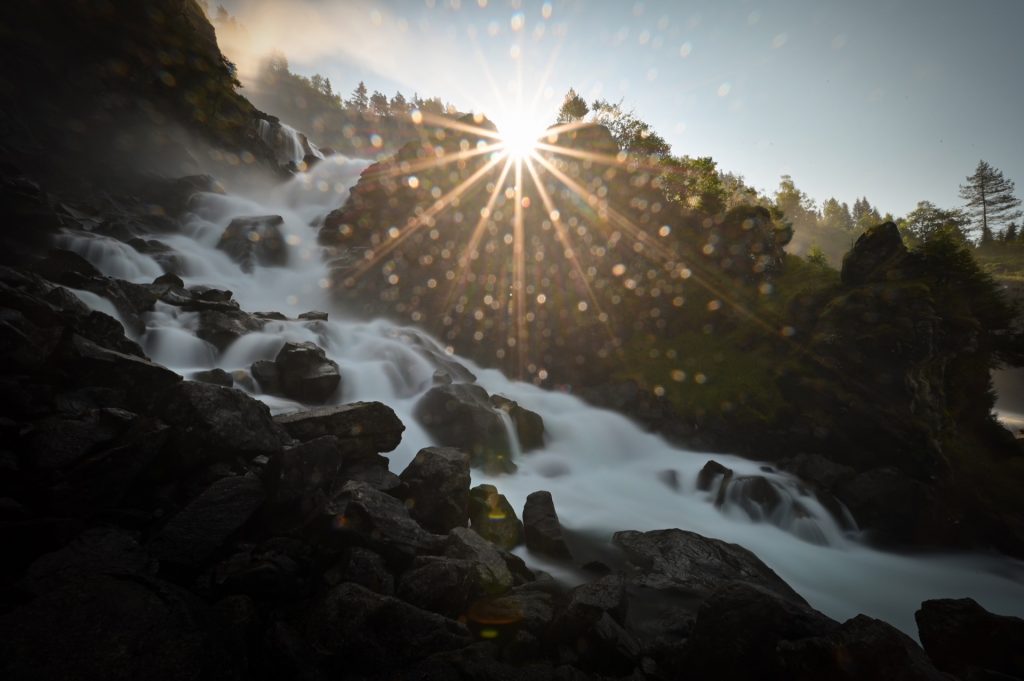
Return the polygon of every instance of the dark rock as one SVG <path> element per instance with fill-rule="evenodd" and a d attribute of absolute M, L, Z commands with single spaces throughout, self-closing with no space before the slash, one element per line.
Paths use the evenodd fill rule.
<path fill-rule="evenodd" d="M 336 660 L 337 670 L 349 674 L 356 670 L 371 671 L 375 674 L 397 667 L 402 667 L 436 653 L 465 647 L 470 641 L 468 631 L 461 625 L 440 615 L 422 610 L 395 598 L 379 595 L 353 583 L 344 583 L 332 589 L 313 609 L 306 624 L 306 634 L 315 649 Z"/>
<path fill-rule="evenodd" d="M 137 357 L 145 358 L 144 353 L 137 343 L 126 337 L 124 327 L 120 322 L 106 314 L 98 311 L 91 311 L 85 315 L 72 320 L 72 326 L 78 334 L 105 348 Z"/>
<path fill-rule="evenodd" d="M 336 362 L 327 358 L 324 350 L 311 342 L 293 343 L 289 342 L 285 344 L 276 357 L 275 362 L 280 390 L 287 397 L 306 403 L 323 403 L 337 391 L 341 379 L 339 367 Z"/>
<path fill-rule="evenodd" d="M 532 551 L 552 557 L 562 559 L 571 559 L 572 555 L 565 541 L 550 492 L 544 491 L 536 491 L 527 496 L 523 512 L 523 518 L 525 541 L 528 548 Z"/>
<path fill-rule="evenodd" d="M 453 383 L 453 378 L 448 372 L 442 369 L 438 369 L 433 372 L 432 381 L 432 385 L 449 385 Z"/>
<path fill-rule="evenodd" d="M 93 409 L 74 418 L 50 417 L 35 422 L 24 430 L 22 437 L 27 440 L 33 453 L 28 465 L 37 470 L 56 470 L 69 468 L 113 441 L 130 427 L 135 415 L 120 409 Z"/>
<path fill-rule="evenodd" d="M 997 615 L 989 612 L 971 598 L 933 600 L 925 601 L 915 615 L 923 648 L 937 668 L 960 678 L 968 678 L 973 670 L 984 670 L 1024 679 L 1024 622 L 1021 618 Z"/>
<path fill-rule="evenodd" d="M 328 321 L 328 313 L 321 311 L 307 311 L 298 315 L 297 319 L 309 321 Z"/>
<path fill-rule="evenodd" d="M 226 460 L 234 454 L 252 457 L 259 455 L 272 455 L 288 442 L 287 434 L 273 419 L 266 405 L 238 390 L 194 381 L 184 381 L 161 395 L 156 411 L 159 417 L 176 428 L 175 434 L 183 464 L 203 459 Z"/>
<path fill-rule="evenodd" d="M 471 465 L 495 473 L 511 472 L 514 468 L 508 435 L 504 422 L 491 403 L 487 392 L 475 384 L 436 385 L 425 393 L 415 406 L 414 416 L 440 445 L 458 448 L 471 454 Z"/>
<path fill-rule="evenodd" d="M 364 443 L 375 452 L 387 452 L 397 447 L 401 440 L 401 435 L 405 428 L 390 407 L 378 402 L 358 402 L 349 404 L 317 408 L 278 416 L 274 419 L 291 437 L 304 441 L 332 434 L 340 439 Z"/>
<path fill-rule="evenodd" d="M 780 642 L 825 635 L 838 627 L 838 623 L 812 609 L 798 604 L 764 588 L 738 581 L 727 583 L 715 591 L 700 607 L 694 627 L 681 656 L 672 666 L 686 669 L 697 678 L 749 679 L 753 681 L 787 678 L 776 650 Z"/>
<path fill-rule="evenodd" d="M 281 216 L 269 215 L 234 218 L 220 237 L 217 248 L 226 252 L 235 262 L 239 263 L 243 272 L 251 272 L 255 265 L 268 266 L 284 266 L 287 262 L 287 247 L 280 227 L 283 223 Z"/>
<path fill-rule="evenodd" d="M 60 363 L 79 385 L 99 386 L 125 392 L 130 401 L 140 400 L 148 401 L 164 390 L 181 382 L 181 377 L 169 369 L 139 357 L 104 348 L 77 334 L 73 334 L 62 342 L 57 352 Z"/>
<path fill-rule="evenodd" d="M 656 475 L 657 479 L 664 484 L 671 490 L 675 492 L 679 492 L 681 488 L 679 472 L 673 469 L 667 469 L 658 472 Z"/>
<path fill-rule="evenodd" d="M 324 436 L 284 449 L 273 458 L 274 464 L 272 478 L 276 496 L 280 498 L 309 498 L 318 490 L 329 491 L 335 481 L 342 463 L 342 457 L 338 439 L 332 436 Z"/>
<path fill-rule="evenodd" d="M 262 330 L 265 322 L 255 315 L 251 315 L 240 310 L 228 309 L 207 309 L 200 311 L 196 336 L 209 342 L 222 351 L 240 337 L 249 333 Z"/>
<path fill-rule="evenodd" d="M 813 484 L 824 490 L 829 490 L 852 477 L 855 473 L 853 468 L 836 463 L 821 455 L 813 454 L 802 454 L 779 463 L 781 467 L 805 481 Z"/>
<path fill-rule="evenodd" d="M 258 599 L 282 602 L 294 600 L 304 589 L 303 565 L 290 553 L 271 544 L 238 552 L 216 566 L 213 572 L 212 583 L 219 593 L 245 595 Z"/>
<path fill-rule="evenodd" d="M 324 510 L 320 541 L 326 545 L 358 543 L 393 560 L 410 561 L 416 554 L 436 552 L 440 548 L 441 538 L 427 532 L 410 517 L 404 504 L 390 495 L 384 493 L 361 481 L 349 481 L 342 488 L 338 495 L 327 504 Z"/>
<path fill-rule="evenodd" d="M 723 505 L 740 507 L 752 520 L 759 521 L 767 519 L 778 509 L 782 502 L 782 497 L 776 486 L 763 476 L 742 476 L 729 481 L 724 491 Z"/>
<path fill-rule="evenodd" d="M 858 238 L 853 247 L 843 258 L 841 277 L 843 284 L 850 286 L 860 285 L 874 282 L 883 283 L 906 276 L 910 261 L 908 252 L 896 225 L 890 221 L 868 229 Z"/>
<path fill-rule="evenodd" d="M 214 368 L 214 369 L 195 372 L 191 377 L 192 380 L 230 388 L 234 386 L 234 380 L 231 374 L 220 368 Z"/>
<path fill-rule="evenodd" d="M 218 551 L 233 534 L 237 532 L 262 505 L 265 497 L 263 485 L 258 478 L 246 476 L 220 478 L 170 520 L 146 547 L 163 563 L 193 569 L 201 567 Z"/>
<path fill-rule="evenodd" d="M 521 450 L 525 452 L 544 447 L 544 426 L 542 417 L 538 414 L 524 408 L 514 401 L 499 395 L 492 395 L 491 400 L 492 405 L 508 413 L 514 425 Z"/>
<path fill-rule="evenodd" d="M 466 527 L 468 518 L 470 472 L 468 455 L 457 449 L 445 447 L 429 447 L 420 450 L 399 477 L 404 485 L 403 497 L 411 516 L 427 530 L 442 535 L 455 527 Z"/>
<path fill-rule="evenodd" d="M 196 598 L 172 585 L 150 578 L 97 575 L 68 583 L 3 616 L 0 620 L 0 630 L 6 633 L 0 640 L 0 676 L 19 680 L 82 679 L 175 681 L 225 677 L 223 653 L 210 626 L 205 608 Z"/>
<path fill-rule="evenodd" d="M 224 188 L 214 177 L 204 174 L 200 174 L 171 179 L 162 179 L 153 181 L 147 189 L 146 196 L 164 209 L 168 215 L 176 216 L 186 211 L 193 195 L 197 193 L 208 193 L 225 194 Z"/>
<path fill-rule="evenodd" d="M 152 285 L 164 290 L 169 289 L 184 289 L 185 285 L 183 281 L 178 275 L 168 272 L 158 277 L 153 281 Z"/>
<path fill-rule="evenodd" d="M 193 286 L 188 290 L 194 299 L 201 301 L 223 303 L 227 303 L 232 301 L 233 292 L 229 290 L 225 290 L 204 286 Z"/>
<path fill-rule="evenodd" d="M 922 543 L 926 538 L 920 535 L 920 528 L 938 517 L 934 495 L 934 489 L 922 481 L 914 479 L 896 468 L 886 466 L 865 471 L 838 485 L 834 493 L 846 505 L 853 516 L 862 527 L 870 528 L 872 539 L 882 544 L 891 545 L 906 542 Z"/>
<path fill-rule="evenodd" d="M 266 653 L 266 678 L 281 679 L 294 679 L 298 681 L 328 681 L 328 676 L 320 667 L 317 652 L 293 626 L 283 621 L 275 621 L 268 627 L 264 641 Z"/>
<path fill-rule="evenodd" d="M 383 595 L 393 595 L 395 590 L 394 577 L 389 571 L 383 558 L 378 554 L 364 547 L 354 546 L 345 550 L 339 559 L 324 575 L 325 582 L 332 587 L 344 582 L 352 582 Z"/>
<path fill-rule="evenodd" d="M 469 560 L 477 569 L 479 586 L 486 595 L 497 595 L 505 592 L 513 586 L 514 579 L 503 555 L 491 544 L 471 530 L 460 527 L 451 530 L 444 547 L 444 555 L 450 558 Z"/>
<path fill-rule="evenodd" d="M 709 460 L 702 468 L 698 475 L 696 485 L 698 490 L 707 491 L 711 490 L 716 479 L 721 478 L 722 482 L 720 488 L 726 484 L 733 475 L 733 471 L 713 460 Z"/>
<path fill-rule="evenodd" d="M 66 583 L 102 574 L 126 575 L 151 575 L 156 573 L 157 561 L 140 546 L 134 534 L 117 528 L 99 527 L 85 531 L 66 546 L 54 552 L 42 555 L 28 567 L 24 582 L 27 589 L 37 595 L 51 591 Z"/>
<path fill-rule="evenodd" d="M 737 580 L 765 588 L 799 605 L 806 605 L 805 601 L 774 572 L 752 553 L 743 547 L 678 529 L 670 529 L 646 532 L 628 531 L 614 533 L 612 542 L 624 551 L 628 559 L 637 570 L 628 576 L 631 584 L 657 590 L 666 590 L 692 598 L 696 602 L 702 601 L 724 583 Z"/>
<path fill-rule="evenodd" d="M 416 557 L 411 567 L 401 575 L 396 592 L 397 597 L 417 607 L 455 619 L 464 613 L 469 605 L 480 594 L 479 572 L 475 564 L 469 560 L 430 556 Z"/>
<path fill-rule="evenodd" d="M 262 391 L 269 394 L 280 394 L 281 390 L 280 385 L 279 376 L 276 363 L 271 360 L 258 360 L 251 365 L 250 370 L 252 376 L 256 381 Z"/>
<path fill-rule="evenodd" d="M 32 270 L 41 276 L 52 281 L 58 281 L 67 274 L 77 274 L 86 277 L 103 277 L 102 273 L 85 258 L 71 251 L 62 249 L 51 249 L 46 257 L 34 264 Z"/>
<path fill-rule="evenodd" d="M 511 550 L 523 542 L 524 538 L 523 524 L 517 516 L 513 507 L 504 495 L 500 494 L 493 485 L 482 484 L 469 490 L 469 516 L 471 529 L 504 550 Z"/>
<path fill-rule="evenodd" d="M 505 634 L 521 629 L 529 632 L 535 636 L 545 636 L 555 614 L 554 597 L 546 590 L 534 588 L 530 585 L 516 587 L 507 593 L 499 596 L 481 598 L 474 602 L 466 612 L 466 618 L 471 628 L 478 631 L 487 627 Z"/>
<path fill-rule="evenodd" d="M 887 623 L 859 614 L 827 634 L 795 641 L 783 641 L 777 644 L 786 678 L 807 681 L 822 679 L 835 679 L 841 681 L 866 681 L 880 679 L 890 679 L 902 681 L 940 681 L 948 678 L 932 666 L 924 652 L 913 640 Z"/>

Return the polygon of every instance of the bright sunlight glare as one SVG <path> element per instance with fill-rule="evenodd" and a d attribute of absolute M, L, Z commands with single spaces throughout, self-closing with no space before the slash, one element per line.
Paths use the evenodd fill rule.
<path fill-rule="evenodd" d="M 513 159 L 524 159 L 528 157 L 536 150 L 538 142 L 545 135 L 547 127 L 545 122 L 522 112 L 515 112 L 501 118 L 503 119 L 498 124 L 498 129 L 503 151 L 509 157 Z"/>

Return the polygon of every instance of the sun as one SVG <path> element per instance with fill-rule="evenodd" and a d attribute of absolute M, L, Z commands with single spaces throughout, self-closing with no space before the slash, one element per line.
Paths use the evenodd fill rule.
<path fill-rule="evenodd" d="M 501 122 L 497 124 L 502 153 L 513 160 L 522 160 L 528 158 L 534 154 L 541 139 L 546 133 L 547 126 L 545 122 L 522 112 L 514 112 L 502 117 Z"/>

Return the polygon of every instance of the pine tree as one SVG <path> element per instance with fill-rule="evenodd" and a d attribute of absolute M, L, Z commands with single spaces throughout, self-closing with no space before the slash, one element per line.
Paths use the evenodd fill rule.
<path fill-rule="evenodd" d="M 570 88 L 566 94 L 558 114 L 557 119 L 557 123 L 565 123 L 578 121 L 583 119 L 589 112 L 589 108 L 585 100 L 575 92 L 574 88 Z"/>
<path fill-rule="evenodd" d="M 1011 222 L 1008 226 L 1004 233 L 1003 238 L 1004 242 L 1009 243 L 1013 243 L 1017 242 L 1019 237 L 1017 224 L 1015 222 Z"/>
<path fill-rule="evenodd" d="M 367 111 L 369 101 L 368 96 L 368 92 L 364 82 L 360 81 L 351 98 L 348 103 L 349 107 L 360 113 Z"/>
<path fill-rule="evenodd" d="M 1005 179 L 1002 172 L 981 159 L 973 175 L 967 177 L 967 183 L 960 186 L 960 197 L 965 200 L 968 214 L 972 217 L 975 224 L 981 231 L 981 242 L 987 243 L 986 238 L 991 241 L 994 228 L 1000 224 L 1021 217 L 1022 213 L 1018 208 L 1022 201 L 1014 196 L 1015 185 L 1012 181 Z"/>
<path fill-rule="evenodd" d="M 400 92 L 396 92 L 396 94 L 391 98 L 390 107 L 392 114 L 398 116 L 407 114 L 409 110 L 409 105 L 404 95 Z"/>
<path fill-rule="evenodd" d="M 386 117 L 390 115 L 388 97 L 379 91 L 374 91 L 369 100 L 369 106 L 371 113 L 376 116 L 381 117 Z"/>

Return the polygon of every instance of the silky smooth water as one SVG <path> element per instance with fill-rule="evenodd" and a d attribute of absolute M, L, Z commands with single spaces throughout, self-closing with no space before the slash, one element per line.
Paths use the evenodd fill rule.
<path fill-rule="evenodd" d="M 603 540 L 619 529 L 647 530 L 677 527 L 739 544 L 753 551 L 814 606 L 840 621 L 861 612 L 882 619 L 916 637 L 913 613 L 924 599 L 972 597 L 994 612 L 1024 616 L 1024 564 L 998 555 L 901 555 L 873 550 L 845 531 L 791 476 L 762 469 L 763 464 L 737 457 L 681 450 L 642 430 L 622 416 L 587 405 L 572 395 L 546 391 L 457 357 L 451 358 L 471 369 L 487 392 L 506 396 L 545 417 L 545 447 L 518 457 L 519 472 L 494 479 L 474 471 L 474 482 L 493 482 L 518 510 L 532 490 L 550 490 L 563 525 L 576 533 Z M 162 303 L 146 316 L 147 330 L 139 340 L 153 359 L 187 376 L 205 368 L 246 369 L 257 359 L 272 359 L 286 341 L 313 341 L 341 366 L 342 385 L 332 401 L 379 400 L 391 406 L 406 426 L 401 445 L 389 455 L 393 472 L 400 472 L 420 448 L 435 444 L 411 415 L 416 401 L 431 385 L 436 364 L 430 354 L 445 355 L 444 348 L 422 332 L 381 320 L 361 321 L 346 319 L 332 307 L 327 271 L 316 243 L 316 227 L 328 211 L 342 204 L 366 163 L 332 156 L 309 171 L 256 197 L 197 194 L 180 234 L 160 237 L 180 254 L 185 284 L 230 289 L 245 311 L 279 311 L 291 317 L 312 309 L 332 311 L 328 322 L 269 322 L 262 332 L 245 335 L 222 353 L 194 336 L 198 316 Z M 257 267 L 248 275 L 214 246 L 234 216 L 281 214 L 289 251 L 287 268 Z M 718 509 L 710 493 L 696 490 L 696 475 L 711 457 L 741 475 L 764 475 L 785 499 L 778 510 L 755 520 L 734 498 Z M 68 232 L 60 240 L 109 275 L 147 283 L 163 271 L 154 260 L 115 240 Z M 276 412 L 298 409 L 299 405 L 279 397 L 256 394 Z M 114 312 L 108 301 L 79 291 L 84 303 L 108 313 Z M 553 568 L 522 550 L 528 562 Z M 666 483 L 666 471 L 674 471 L 675 487 Z"/>

